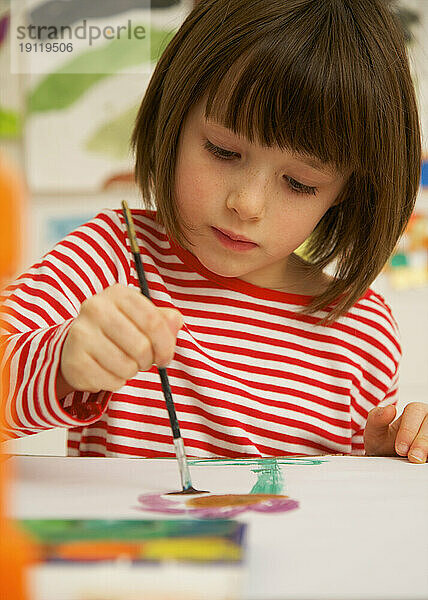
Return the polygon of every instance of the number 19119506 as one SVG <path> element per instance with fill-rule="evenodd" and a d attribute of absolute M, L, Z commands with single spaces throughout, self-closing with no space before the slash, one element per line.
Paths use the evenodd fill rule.
<path fill-rule="evenodd" d="M 70 42 L 66 43 L 66 42 L 27 42 L 25 43 L 20 43 L 19 46 L 20 51 L 29 53 L 30 52 L 73 52 L 73 44 Z"/>

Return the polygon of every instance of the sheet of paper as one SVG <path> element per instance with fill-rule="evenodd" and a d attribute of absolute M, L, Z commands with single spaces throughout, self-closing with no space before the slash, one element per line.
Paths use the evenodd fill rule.
<path fill-rule="evenodd" d="M 246 600 L 305 599 L 353 599 L 426 600 L 428 594 L 428 465 L 415 465 L 402 458 L 325 456 L 293 459 L 210 461 L 190 461 L 194 486 L 218 494 L 256 494 L 273 490 L 296 501 L 298 506 L 282 512 L 260 512 L 252 507 L 233 517 L 248 523 L 246 573 L 243 596 Z M 175 459 L 149 459 L 15 457 L 13 461 L 18 478 L 12 491 L 11 514 L 21 518 L 192 518 L 192 510 L 181 504 L 180 515 L 143 510 L 139 498 L 177 490 L 180 484 Z M 178 497 L 166 496 L 169 507 Z"/>

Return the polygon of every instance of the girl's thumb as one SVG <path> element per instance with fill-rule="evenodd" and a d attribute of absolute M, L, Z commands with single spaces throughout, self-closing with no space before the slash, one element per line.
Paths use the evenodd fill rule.
<path fill-rule="evenodd" d="M 396 410 L 394 405 L 389 405 L 385 407 L 378 407 L 373 409 L 369 412 L 364 433 L 364 446 L 366 455 L 383 455 L 388 456 L 394 454 L 394 436 L 390 425 L 395 416 Z"/>
<path fill-rule="evenodd" d="M 391 406 L 384 407 L 378 407 L 373 409 L 369 412 L 365 430 L 366 437 L 381 438 L 387 435 L 389 431 L 389 426 L 395 415 L 395 410 L 391 411 Z"/>
<path fill-rule="evenodd" d="M 183 318 L 181 314 L 177 309 L 169 308 L 162 308 L 164 315 L 174 335 L 176 335 L 182 327 L 184 323 Z"/>
<path fill-rule="evenodd" d="M 395 416 L 396 409 L 394 405 L 389 405 L 385 407 L 377 407 L 376 412 L 375 410 L 375 415 L 377 422 L 380 426 L 385 425 L 383 426 L 388 426 L 391 422 Z M 394 409 L 391 412 L 391 408 Z"/>

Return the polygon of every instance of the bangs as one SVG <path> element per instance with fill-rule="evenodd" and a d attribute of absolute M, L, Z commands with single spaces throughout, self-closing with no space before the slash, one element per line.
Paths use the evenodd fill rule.
<path fill-rule="evenodd" d="M 323 166 L 331 165 L 341 173 L 350 169 L 362 173 L 370 169 L 370 159 L 364 153 L 369 137 L 367 118 L 369 114 L 374 114 L 374 98 L 367 98 L 367 91 L 361 89 L 360 81 L 368 81 L 364 71 L 364 57 L 350 57 L 346 62 L 346 46 L 342 43 L 335 47 L 338 26 L 333 30 L 326 21 L 323 27 L 319 22 L 316 33 L 298 28 L 287 37 L 287 43 L 275 44 L 267 38 L 259 39 L 244 53 L 237 57 L 228 69 L 220 67 L 206 89 L 207 101 L 204 117 L 211 119 L 250 141 L 266 147 L 276 146 L 300 155 L 316 158 Z M 373 147 L 373 137 L 369 146 Z"/>

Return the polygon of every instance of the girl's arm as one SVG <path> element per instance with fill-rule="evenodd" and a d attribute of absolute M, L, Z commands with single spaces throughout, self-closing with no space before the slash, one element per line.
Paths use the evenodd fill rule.
<path fill-rule="evenodd" d="M 3 291 L 1 313 L 1 343 L 3 402 L 2 409 L 9 436 L 19 437 L 56 427 L 75 427 L 97 421 L 104 411 L 111 392 L 101 391 L 96 394 L 72 390 L 61 377 L 60 368 L 61 351 L 69 329 L 78 314 L 82 303 L 88 298 L 116 283 L 129 284 L 129 255 L 126 249 L 125 236 L 119 217 L 114 211 L 105 210 L 70 234 L 34 265 Z"/>

